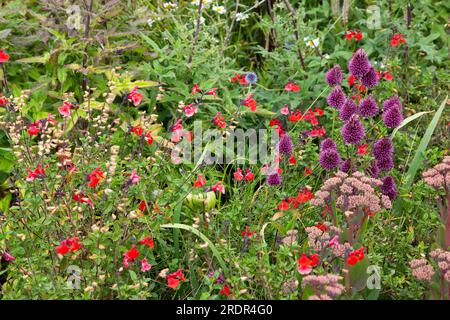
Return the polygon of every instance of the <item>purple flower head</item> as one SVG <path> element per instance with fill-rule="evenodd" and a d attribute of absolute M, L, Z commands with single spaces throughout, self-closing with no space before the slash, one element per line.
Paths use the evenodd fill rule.
<path fill-rule="evenodd" d="M 256 83 L 258 78 L 255 72 L 250 72 L 246 74 L 245 79 L 248 84 L 254 84 Z"/>
<path fill-rule="evenodd" d="M 339 65 L 336 65 L 328 71 L 325 78 L 329 86 L 334 86 L 342 83 L 343 77 L 341 69 Z"/>
<path fill-rule="evenodd" d="M 278 144 L 278 149 L 281 154 L 286 156 L 290 156 L 292 152 L 293 148 L 293 143 L 291 137 L 287 134 L 286 134 L 282 136 Z"/>
<path fill-rule="evenodd" d="M 276 185 L 280 185 L 282 183 L 282 179 L 279 173 L 278 172 L 274 172 L 274 173 L 269 174 L 267 178 L 267 183 L 271 186 Z"/>
<path fill-rule="evenodd" d="M 392 158 L 393 152 L 394 151 L 392 143 L 390 138 L 386 137 L 378 140 L 373 144 L 372 153 L 375 159 L 377 160 L 384 159 L 388 159 Z"/>
<path fill-rule="evenodd" d="M 358 116 L 354 113 L 350 118 L 344 125 L 341 130 L 341 132 L 343 139 L 346 144 L 358 144 L 365 136 L 365 131 L 364 127 L 360 121 Z"/>
<path fill-rule="evenodd" d="M 333 149 L 329 148 L 331 149 L 326 149 L 321 151 L 319 155 L 319 163 L 325 170 L 329 170 L 337 168 L 340 164 L 341 158 L 339 154 L 336 149 Z"/>
<path fill-rule="evenodd" d="M 351 159 L 347 159 L 342 163 L 341 167 L 341 171 L 342 171 L 346 173 L 350 173 L 351 170 L 351 173 L 355 172 L 356 170 L 355 166 L 351 164 Z"/>
<path fill-rule="evenodd" d="M 383 102 L 383 111 L 387 111 L 389 109 L 394 106 L 399 106 L 401 110 L 402 109 L 402 105 L 400 99 L 397 95 L 395 95 L 387 99 Z"/>
<path fill-rule="evenodd" d="M 369 173 L 372 178 L 377 178 L 380 170 L 378 169 L 377 162 L 376 160 L 375 160 L 371 162 L 371 166 L 367 169 L 368 175 Z"/>
<path fill-rule="evenodd" d="M 369 95 L 361 101 L 359 107 L 359 114 L 366 118 L 372 117 L 378 114 L 379 110 L 378 106 L 375 100 L 372 95 Z"/>
<path fill-rule="evenodd" d="M 357 105 L 354 103 L 352 99 L 346 99 L 346 101 L 343 105 L 340 110 L 340 119 L 344 121 L 348 121 L 353 114 L 356 113 L 357 109 Z"/>
<path fill-rule="evenodd" d="M 359 78 L 363 77 L 369 70 L 371 67 L 371 65 L 364 50 L 360 49 L 355 52 L 355 53 L 350 60 L 348 66 L 348 68 L 351 74 L 356 77 Z"/>
<path fill-rule="evenodd" d="M 329 106 L 336 109 L 340 109 L 345 102 L 346 101 L 346 97 L 344 92 L 343 91 L 340 86 L 336 86 L 329 94 L 327 97 L 327 102 Z"/>
<path fill-rule="evenodd" d="M 5 251 L 2 256 L 4 260 L 8 262 L 12 262 L 15 261 L 15 257 L 9 253 L 10 252 Z"/>
<path fill-rule="evenodd" d="M 383 183 L 380 188 L 382 193 L 383 194 L 389 197 L 391 201 L 392 200 L 395 199 L 398 193 L 396 184 L 395 183 L 394 179 L 390 176 L 386 176 L 382 179 L 382 183 Z"/>
<path fill-rule="evenodd" d="M 364 86 L 368 88 L 372 88 L 377 85 L 379 81 L 378 77 L 377 72 L 374 67 L 371 67 L 367 73 L 361 78 L 361 84 Z"/>
<path fill-rule="evenodd" d="M 327 138 L 323 140 L 322 141 L 320 146 L 320 150 L 323 151 L 329 149 L 337 150 L 337 147 L 335 142 L 331 138 Z"/>
<path fill-rule="evenodd" d="M 380 171 L 384 171 L 386 172 L 390 170 L 394 167 L 394 163 L 392 157 L 388 158 L 385 158 L 377 159 L 377 167 L 379 170 Z"/>
<path fill-rule="evenodd" d="M 383 121 L 384 123 L 387 127 L 392 129 L 397 127 L 402 123 L 403 119 L 402 110 L 401 112 L 401 107 L 397 105 L 395 105 L 383 111 Z"/>

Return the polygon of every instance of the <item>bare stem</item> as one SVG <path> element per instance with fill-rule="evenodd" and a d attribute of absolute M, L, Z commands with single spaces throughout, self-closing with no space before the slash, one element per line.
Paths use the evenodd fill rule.
<path fill-rule="evenodd" d="M 298 50 L 298 54 L 300 62 L 304 71 L 306 71 L 306 67 L 304 61 L 299 41 L 299 35 L 297 26 L 296 13 L 295 9 L 292 6 L 288 0 L 283 0 L 284 3 L 287 9 L 290 13 L 291 19 L 294 29 L 294 34 L 296 41 Z"/>
<path fill-rule="evenodd" d="M 232 31 L 236 20 L 236 15 L 238 12 L 239 0 L 236 0 L 236 4 L 234 14 L 229 28 L 226 35 L 221 53 L 223 57 L 224 51 L 225 51 L 229 40 L 231 36 Z"/>
<path fill-rule="evenodd" d="M 197 41 L 199 36 L 200 28 L 202 13 L 202 7 L 203 1 L 200 0 L 199 2 L 198 9 L 198 15 L 196 24 L 196 28 L 194 36 L 194 40 L 193 40 L 191 52 L 188 59 L 188 67 L 190 67 L 191 66 L 194 53 Z"/>

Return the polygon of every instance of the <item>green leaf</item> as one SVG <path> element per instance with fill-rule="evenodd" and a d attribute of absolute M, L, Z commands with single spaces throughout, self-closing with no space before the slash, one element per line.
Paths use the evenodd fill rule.
<path fill-rule="evenodd" d="M 421 164 L 422 164 L 424 155 L 431 138 L 445 107 L 447 103 L 448 96 L 446 96 L 437 111 L 427 128 L 426 132 L 422 138 L 413 158 L 409 164 L 409 168 L 406 174 L 406 181 L 403 187 L 405 192 L 409 191 L 412 184 L 415 176 Z"/>
<path fill-rule="evenodd" d="M 394 129 L 391 135 L 391 139 L 393 139 L 398 130 L 405 126 L 410 122 L 420 117 L 425 114 L 430 113 L 432 112 L 430 111 L 426 112 L 420 112 L 410 116 L 408 118 L 404 119 L 400 126 Z"/>
<path fill-rule="evenodd" d="M 208 246 L 211 250 L 213 254 L 216 258 L 223 271 L 226 277 L 227 275 L 228 277 L 228 269 L 225 262 L 221 256 L 218 250 L 212 242 L 202 233 L 198 230 L 188 225 L 177 223 L 173 223 L 175 224 L 168 224 L 160 225 L 161 228 L 171 228 L 182 229 L 187 230 L 196 235 L 208 244 Z"/>

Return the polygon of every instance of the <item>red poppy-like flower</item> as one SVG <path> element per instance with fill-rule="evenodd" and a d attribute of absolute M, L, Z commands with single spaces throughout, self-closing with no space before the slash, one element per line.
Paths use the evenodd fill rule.
<path fill-rule="evenodd" d="M 74 201 L 81 203 L 87 203 L 93 210 L 94 206 L 94 205 L 91 199 L 85 195 L 81 193 L 75 193 L 72 198 L 73 198 Z"/>
<path fill-rule="evenodd" d="M 304 175 L 307 176 L 311 174 L 312 174 L 312 170 L 310 168 L 306 167 L 304 167 Z"/>
<path fill-rule="evenodd" d="M 70 117 L 71 113 L 71 109 L 73 109 L 73 105 L 68 101 L 64 101 L 62 106 L 58 108 L 59 113 L 64 117 Z"/>
<path fill-rule="evenodd" d="M 206 181 L 200 173 L 198 176 L 198 177 L 197 181 L 194 182 L 193 187 L 196 188 L 204 186 L 206 183 Z"/>
<path fill-rule="evenodd" d="M 43 178 L 45 175 L 45 171 L 39 163 L 35 171 L 33 171 L 29 169 L 27 169 L 29 174 L 28 173 L 28 178 L 27 176 L 26 181 L 30 182 L 35 180 L 37 178 Z"/>
<path fill-rule="evenodd" d="M 9 61 L 9 55 L 2 49 L 0 49 L 0 63 L 4 63 L 8 61 Z"/>
<path fill-rule="evenodd" d="M 364 258 L 364 247 L 360 247 L 362 248 L 355 250 L 352 252 L 350 252 L 346 260 L 348 264 L 352 266 L 356 264 L 358 262 L 363 260 Z"/>
<path fill-rule="evenodd" d="M 149 248 L 153 249 L 154 247 L 154 240 L 149 236 L 147 236 L 139 242 L 139 244 L 148 246 Z"/>
<path fill-rule="evenodd" d="M 146 140 L 148 145 L 152 145 L 154 141 L 154 139 L 151 134 L 151 131 L 148 131 L 145 136 L 145 140 Z"/>
<path fill-rule="evenodd" d="M 142 100 L 143 99 L 143 95 L 142 94 L 138 92 L 138 86 L 134 87 L 128 95 L 128 100 L 133 102 L 134 107 L 135 106 L 138 106 Z"/>
<path fill-rule="evenodd" d="M 178 143 L 181 139 L 183 135 L 183 131 L 182 120 L 180 119 L 178 119 L 176 123 L 172 126 L 171 125 L 170 131 L 172 132 L 171 141 L 175 143 Z"/>
<path fill-rule="evenodd" d="M 255 99 L 253 99 L 253 95 L 251 92 L 242 102 L 241 104 L 249 108 L 250 108 L 251 111 L 254 112 L 256 111 L 257 103 Z"/>
<path fill-rule="evenodd" d="M 145 211 L 147 207 L 146 203 L 143 199 L 139 204 L 139 208 L 141 211 Z"/>
<path fill-rule="evenodd" d="M 293 165 L 297 164 L 297 160 L 293 154 L 292 154 L 290 158 L 289 159 L 289 163 Z"/>
<path fill-rule="evenodd" d="M 194 93 L 201 93 L 201 90 L 198 84 L 195 83 L 192 88 L 191 90 L 191 94 L 194 95 L 196 94 Z"/>
<path fill-rule="evenodd" d="M 285 211 L 290 209 L 290 206 L 287 200 L 283 199 L 278 206 L 278 210 L 280 210 Z"/>
<path fill-rule="evenodd" d="M 353 38 L 355 38 L 355 40 L 360 41 L 363 37 L 363 36 L 359 30 L 354 31 L 352 30 L 348 30 L 345 34 L 345 35 L 346 40 L 350 41 Z"/>
<path fill-rule="evenodd" d="M 325 113 L 325 111 L 319 107 L 317 107 L 314 109 L 314 113 L 318 116 L 323 116 Z"/>
<path fill-rule="evenodd" d="M 279 126 L 282 124 L 278 121 L 280 120 L 275 119 L 271 119 L 269 123 L 269 125 L 270 127 L 278 125 Z"/>
<path fill-rule="evenodd" d="M 318 125 L 319 123 L 315 113 L 310 109 L 302 116 L 302 120 L 303 120 L 310 123 L 314 126 Z"/>
<path fill-rule="evenodd" d="M 392 35 L 390 42 L 392 47 L 395 47 L 399 45 L 400 44 L 406 44 L 406 39 L 404 39 L 404 34 L 397 34 L 399 33 Z"/>
<path fill-rule="evenodd" d="M 360 31 L 357 31 L 354 35 L 355 39 L 358 41 L 360 41 L 363 37 L 363 36 Z"/>
<path fill-rule="evenodd" d="M 383 76 L 384 79 L 388 81 L 391 81 L 393 79 L 393 75 L 388 72 L 390 71 L 385 71 L 382 76 Z"/>
<path fill-rule="evenodd" d="M 315 137 L 324 136 L 326 132 L 326 130 L 322 127 L 317 127 L 319 128 L 314 128 L 310 131 L 310 135 L 311 137 Z"/>
<path fill-rule="evenodd" d="M 209 95 L 213 95 L 215 98 L 217 93 L 218 88 L 212 88 L 208 90 L 206 94 Z"/>
<path fill-rule="evenodd" d="M 348 83 L 351 88 L 353 86 L 356 79 L 356 77 L 352 75 L 351 74 L 348 78 Z"/>
<path fill-rule="evenodd" d="M 247 169 L 246 173 L 244 178 L 245 178 L 246 181 L 250 181 L 254 180 L 255 176 L 251 171 L 250 169 Z"/>
<path fill-rule="evenodd" d="M 8 99 L 0 93 L 0 107 L 5 107 L 8 102 Z"/>
<path fill-rule="evenodd" d="M 101 179 L 105 178 L 105 174 L 102 171 L 100 167 L 99 167 L 94 170 L 88 175 L 89 185 L 89 187 L 93 188 L 97 186 L 99 183 Z"/>
<path fill-rule="evenodd" d="M 177 271 L 172 273 L 168 275 L 167 279 L 168 283 L 168 286 L 173 289 L 176 289 L 181 281 L 185 281 L 185 278 L 182 272 L 182 269 L 178 269 Z"/>
<path fill-rule="evenodd" d="M 345 35 L 346 40 L 348 40 L 348 41 L 352 39 L 354 35 L 354 32 L 351 30 L 350 30 L 346 32 Z"/>
<path fill-rule="evenodd" d="M 299 267 L 298 268 L 298 272 L 303 275 L 309 274 L 312 270 L 313 267 L 317 265 L 319 255 L 317 254 L 313 254 L 308 257 L 305 253 L 302 253 L 302 255 L 298 260 Z"/>
<path fill-rule="evenodd" d="M 135 245 L 133 245 L 131 249 L 127 251 L 124 255 L 129 261 L 133 261 L 133 260 L 138 258 L 140 256 L 140 252 L 137 249 Z"/>
<path fill-rule="evenodd" d="M 251 237 L 254 233 L 255 232 L 251 232 L 247 226 L 245 230 L 246 231 L 244 231 L 240 234 L 244 237 Z"/>
<path fill-rule="evenodd" d="M 183 110 L 185 114 L 188 118 L 194 115 L 198 110 L 198 108 L 196 104 L 194 103 L 192 103 L 187 106 L 184 107 Z"/>
<path fill-rule="evenodd" d="M 223 129 L 226 127 L 226 123 L 224 117 L 221 116 L 221 112 L 218 112 L 214 118 L 212 120 L 213 124 L 218 126 Z"/>
<path fill-rule="evenodd" d="M 240 168 L 239 167 L 237 171 L 233 173 L 234 180 L 237 181 L 242 181 L 244 177 L 242 173 L 242 169 Z"/>
<path fill-rule="evenodd" d="M 219 292 L 220 295 L 223 295 L 228 297 L 229 296 L 231 292 L 229 287 L 227 287 L 229 286 L 225 284 L 221 290 Z"/>
<path fill-rule="evenodd" d="M 237 74 L 234 74 L 236 75 L 229 80 L 233 83 L 241 80 L 241 75 Z"/>
<path fill-rule="evenodd" d="M 28 134 L 31 136 L 38 135 L 40 133 L 40 129 L 33 123 L 31 124 L 30 125 L 28 129 Z"/>
<path fill-rule="evenodd" d="M 294 82 L 289 81 L 286 85 L 285 84 L 284 90 L 289 92 L 290 91 L 295 93 L 299 91 L 300 89 L 300 87 Z"/>
<path fill-rule="evenodd" d="M 79 238 L 77 237 L 72 237 L 74 238 L 69 238 L 65 240 L 61 241 L 60 246 L 57 247 L 56 250 L 58 254 L 64 255 L 68 253 L 70 250 L 70 252 L 74 252 L 80 249 L 81 248 L 81 244 L 77 241 L 79 241 Z"/>
<path fill-rule="evenodd" d="M 302 120 L 303 116 L 300 110 L 298 110 L 296 111 L 291 113 L 288 117 L 288 121 L 293 122 L 299 121 Z"/>
<path fill-rule="evenodd" d="M 225 194 L 225 187 L 222 183 L 222 181 L 217 182 L 215 185 L 214 184 L 211 188 L 212 191 L 217 191 L 223 193 L 221 194 Z"/>
<path fill-rule="evenodd" d="M 131 128 L 131 132 L 137 135 L 137 136 L 141 136 L 143 133 L 143 128 L 140 126 L 134 126 Z"/>
<path fill-rule="evenodd" d="M 359 156 L 364 155 L 370 154 L 369 153 L 368 149 L 367 151 L 368 144 L 363 144 L 358 146 L 358 154 Z"/>

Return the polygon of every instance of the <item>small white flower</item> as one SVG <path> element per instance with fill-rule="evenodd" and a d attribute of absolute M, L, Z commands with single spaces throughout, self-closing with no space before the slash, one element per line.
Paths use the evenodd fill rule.
<path fill-rule="evenodd" d="M 222 14 L 226 13 L 226 10 L 224 6 L 213 6 L 213 9 L 212 10 L 220 14 Z"/>
<path fill-rule="evenodd" d="M 147 21 L 147 25 L 150 27 L 152 27 L 152 25 L 153 25 L 155 21 L 151 18 L 150 17 Z"/>
<path fill-rule="evenodd" d="M 241 21 L 246 20 L 249 16 L 249 14 L 243 13 L 239 13 L 241 12 L 237 13 L 236 14 L 236 21 Z"/>
<path fill-rule="evenodd" d="M 202 0 L 202 6 L 206 7 L 214 1 L 212 0 Z M 200 4 L 200 0 L 192 0 L 191 3 L 192 4 L 198 6 Z"/>
<path fill-rule="evenodd" d="M 323 58 L 327 60 L 330 59 L 330 55 L 329 54 L 325 54 L 324 53 Z"/>
<path fill-rule="evenodd" d="M 166 9 L 171 10 L 177 8 L 178 4 L 176 3 L 174 3 L 170 1 L 168 2 L 163 3 L 163 7 Z"/>
<path fill-rule="evenodd" d="M 308 36 L 303 39 L 307 46 L 311 48 L 315 48 L 318 47 L 320 39 L 320 38 L 313 39 L 312 37 Z"/>

